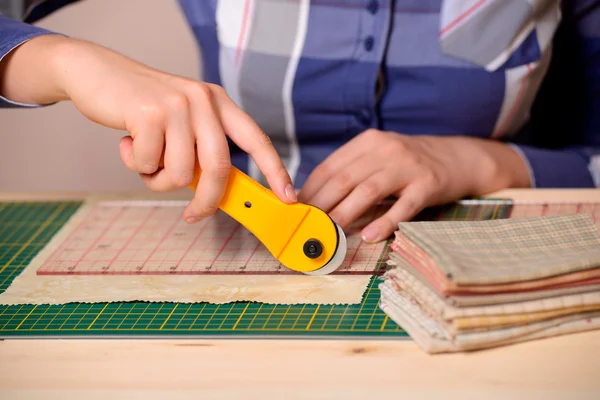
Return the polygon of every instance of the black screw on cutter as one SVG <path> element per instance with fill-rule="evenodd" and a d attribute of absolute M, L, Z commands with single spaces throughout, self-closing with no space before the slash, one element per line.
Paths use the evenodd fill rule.
<path fill-rule="evenodd" d="M 322 243 L 315 239 L 310 239 L 305 242 L 305 243 L 303 247 L 304 254 L 308 257 L 312 259 L 318 258 L 322 253 L 323 252 L 323 248 Z"/>

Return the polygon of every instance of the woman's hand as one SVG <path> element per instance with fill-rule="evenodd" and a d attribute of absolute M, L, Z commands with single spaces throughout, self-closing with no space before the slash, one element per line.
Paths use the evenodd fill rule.
<path fill-rule="evenodd" d="M 478 196 L 508 187 L 526 187 L 530 185 L 527 166 L 517 153 L 506 145 L 489 140 L 461 137 L 408 136 L 392 132 L 370 130 L 363 133 L 336 151 L 314 170 L 299 194 L 299 200 L 324 209 L 344 229 L 354 222 L 369 208 L 389 196 L 395 196 L 399 199 L 385 214 L 364 228 L 362 234 L 365 241 L 373 242 L 385 239 L 395 231 L 399 222 L 409 220 L 426 207 L 443 204 L 468 196 Z"/>
<path fill-rule="evenodd" d="M 195 196 L 183 214 L 187 221 L 194 222 L 215 212 L 224 192 L 231 165 L 226 135 L 254 159 L 273 190 L 282 201 L 290 203 L 296 200 L 290 178 L 274 147 L 264 132 L 232 101 L 221 87 L 173 75 L 153 69 L 98 45 L 55 35 L 49 35 L 33 39 L 17 48 L 2 65 L 2 94 L 16 101 L 46 104 L 62 100 L 72 100 L 74 104 L 88 119 L 110 128 L 127 131 L 130 135 L 123 138 L 120 145 L 121 157 L 128 168 L 140 174 L 147 187 L 154 191 L 168 191 L 189 186 L 192 182 L 196 163 L 201 167 L 202 173 Z"/>

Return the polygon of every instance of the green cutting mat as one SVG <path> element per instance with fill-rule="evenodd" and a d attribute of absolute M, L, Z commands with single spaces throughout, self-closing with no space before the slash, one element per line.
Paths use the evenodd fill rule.
<path fill-rule="evenodd" d="M 99 336 L 138 337 L 158 336 L 233 337 L 249 336 L 256 337 L 407 337 L 406 333 L 383 313 L 378 306 L 380 294 L 378 289 L 379 277 L 373 277 L 360 305 L 271 305 L 248 302 L 242 302 L 220 305 L 202 303 L 190 304 L 136 302 L 84 304 L 0 306 L 0 337 L 50 337 L 54 336 L 85 337 Z M 0 202 L 0 292 L 5 291 L 14 279 L 83 203 L 77 202 Z M 418 218 L 425 220 L 435 219 L 444 220 L 476 220 L 502 218 L 508 215 L 511 205 L 495 204 L 472 206 L 459 205 L 428 210 Z M 380 257 L 378 275 L 386 269 L 387 249 Z"/>

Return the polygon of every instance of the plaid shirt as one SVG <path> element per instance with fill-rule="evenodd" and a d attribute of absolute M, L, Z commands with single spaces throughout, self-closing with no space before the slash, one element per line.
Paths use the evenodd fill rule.
<path fill-rule="evenodd" d="M 460 135 L 508 141 L 526 160 L 535 187 L 600 187 L 600 0 L 590 0 L 414 0 L 178 0 L 201 49 L 203 80 L 224 86 L 231 97 L 270 135 L 298 188 L 314 168 L 336 149 L 370 127 L 410 135 Z M 28 24 L 75 0 L 30 1 L 22 23 L 0 16 L 0 57 L 25 40 L 48 32 Z M 252 160 L 231 143 L 233 164 L 264 182 Z M 4 107 L 25 106 L 0 99 Z"/>

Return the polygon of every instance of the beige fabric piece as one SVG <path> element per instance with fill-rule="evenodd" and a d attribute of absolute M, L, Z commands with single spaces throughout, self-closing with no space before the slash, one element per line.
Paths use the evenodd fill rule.
<path fill-rule="evenodd" d="M 594 269 L 600 265 L 600 233 L 591 216 L 584 213 L 564 215 L 480 221 L 433 221 L 400 223 L 396 243 L 398 248 L 407 245 L 406 253 L 414 254 L 420 248 L 420 262 L 425 268 L 431 269 L 432 276 L 438 280 L 445 279 L 447 286 L 504 285 L 515 283 L 521 284 L 528 281 L 541 280 Z"/>
<path fill-rule="evenodd" d="M 577 314 L 581 314 L 596 311 L 600 311 L 600 305 L 583 306 L 571 307 L 549 311 L 541 311 L 530 313 L 507 315 L 489 316 L 456 318 L 452 320 L 452 325 L 456 331 L 488 330 L 506 327 L 528 324 L 553 318 Z"/>
<path fill-rule="evenodd" d="M 41 265 L 90 212 L 96 203 L 103 200 L 102 198 L 90 198 L 86 202 L 12 283 L 6 291 L 0 295 L 0 304 L 5 305 L 28 304 L 63 304 L 71 302 L 110 302 L 137 301 L 190 303 L 194 302 L 225 303 L 237 301 L 251 301 L 275 304 L 360 304 L 372 275 L 340 275 L 318 276 L 294 275 L 123 275 L 70 276 L 36 275 L 36 271 Z"/>
<path fill-rule="evenodd" d="M 600 284 L 587 284 L 583 286 L 577 286 L 558 289 L 551 289 L 539 291 L 491 295 L 487 296 L 483 295 L 459 296 L 450 296 L 446 298 L 447 303 L 460 307 L 465 307 L 481 305 L 503 304 L 524 301 L 555 297 L 580 293 L 586 293 L 596 291 L 600 291 Z"/>
<path fill-rule="evenodd" d="M 427 310 L 445 320 L 452 320 L 458 318 L 474 318 L 521 315 L 569 309 L 580 307 L 600 307 L 600 291 L 576 294 L 503 304 L 467 307 L 456 307 L 445 302 L 434 292 L 424 285 L 407 271 L 403 269 L 402 263 L 397 268 L 386 273 L 386 278 L 393 280 L 399 288 L 417 299 Z"/>
<path fill-rule="evenodd" d="M 399 232 L 396 232 L 397 240 L 390 245 L 394 252 L 390 256 L 409 259 L 411 263 L 419 272 L 434 287 L 436 291 L 445 296 L 472 294 L 495 294 L 513 292 L 517 293 L 525 291 L 563 288 L 573 286 L 591 283 L 597 283 L 597 279 L 600 278 L 600 267 L 532 280 L 509 283 L 460 286 L 453 282 L 443 275 L 435 263 L 429 258 L 425 263 L 426 254 Z M 403 249 L 397 243 L 402 240 L 411 249 Z M 600 256 L 600 249 L 597 254 Z M 600 265 L 600 262 L 593 264 Z"/>
<path fill-rule="evenodd" d="M 381 297 L 380 308 L 395 322 L 402 327 L 417 344 L 425 351 L 432 354 L 479 350 L 556 336 L 598 329 L 600 328 L 600 313 L 593 313 L 561 317 L 527 325 L 482 332 L 456 334 L 449 331 L 427 316 L 420 307 L 392 287 L 391 281 L 386 281 L 379 286 L 381 290 Z"/>
<path fill-rule="evenodd" d="M 416 279 L 446 303 L 459 307 L 466 307 L 501 304 L 506 304 L 561 296 L 573 294 L 587 293 L 600 290 L 600 268 L 593 270 L 591 274 L 587 272 L 576 273 L 583 279 L 570 282 L 568 280 L 563 283 L 557 283 L 536 288 L 535 290 L 515 289 L 505 292 L 486 294 L 486 292 L 473 292 L 463 291 L 465 295 L 445 295 L 438 292 L 436 287 L 427 279 L 423 275 L 417 268 L 407 262 L 405 258 L 396 253 L 391 252 L 387 263 L 392 266 L 397 266 L 401 265 L 403 270 L 408 271 L 412 277 Z M 576 274 L 567 274 L 570 277 Z"/>

